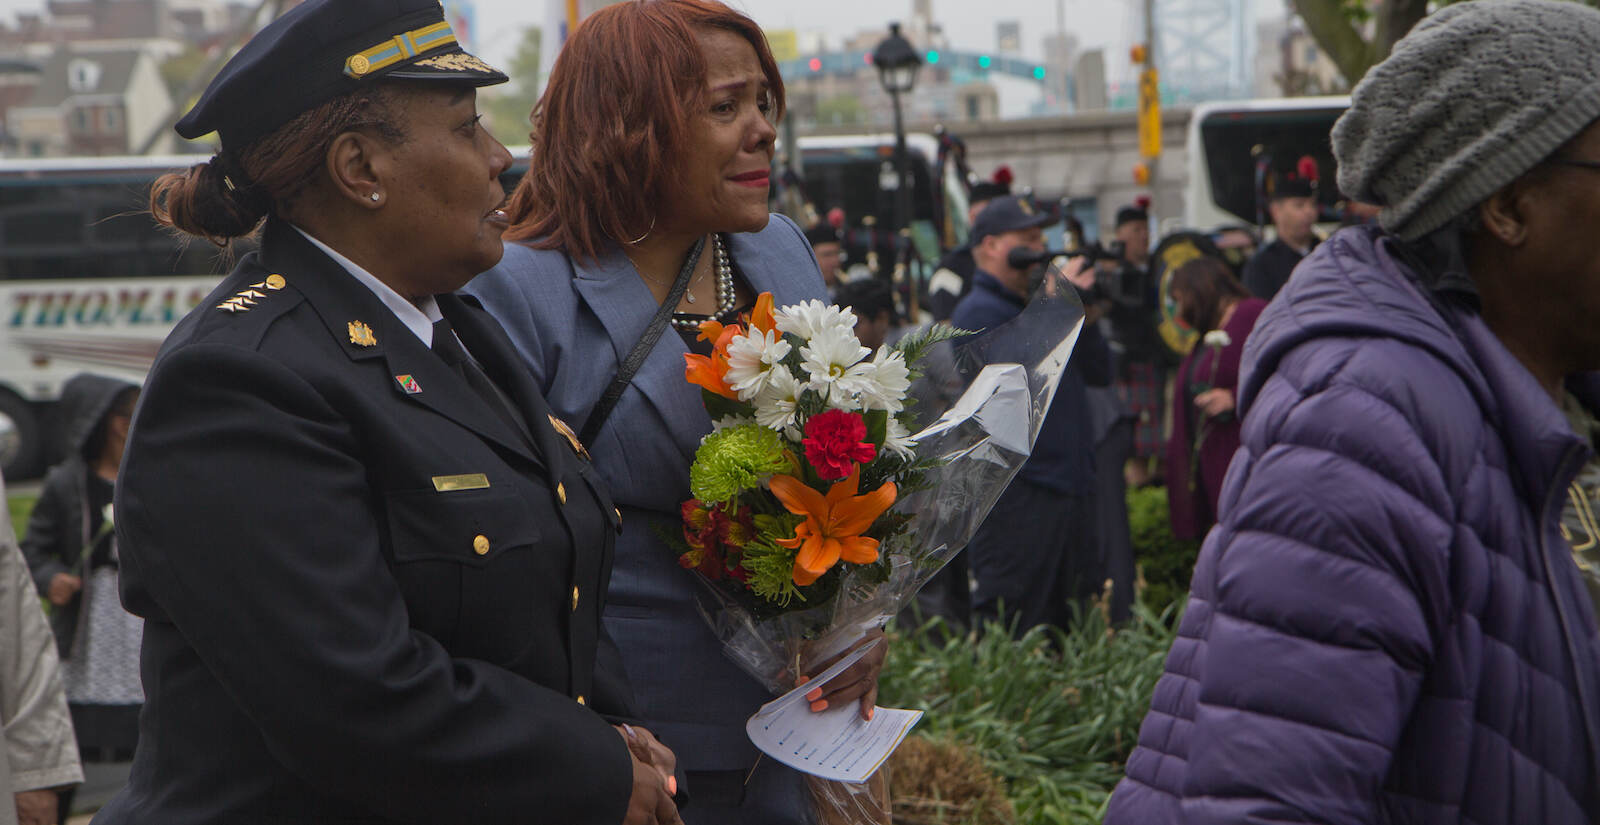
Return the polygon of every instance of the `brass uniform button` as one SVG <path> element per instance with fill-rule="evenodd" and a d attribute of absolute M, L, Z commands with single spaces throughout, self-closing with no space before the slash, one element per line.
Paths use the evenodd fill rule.
<path fill-rule="evenodd" d="M 473 548 L 477 555 L 482 556 L 488 554 L 490 547 L 489 539 L 485 535 L 479 534 L 473 540 Z"/>
<path fill-rule="evenodd" d="M 582 694 L 576 697 L 577 704 L 586 706 L 586 699 Z"/>
<path fill-rule="evenodd" d="M 579 588 L 575 586 L 572 591 L 571 601 L 572 609 L 575 612 L 579 604 L 580 594 Z"/>
<path fill-rule="evenodd" d="M 567 503 L 567 494 L 565 490 L 564 483 L 558 483 L 556 490 L 558 499 L 563 506 Z"/>

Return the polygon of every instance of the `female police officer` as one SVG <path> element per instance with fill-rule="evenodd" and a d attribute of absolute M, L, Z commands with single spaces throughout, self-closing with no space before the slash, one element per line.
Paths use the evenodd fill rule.
<path fill-rule="evenodd" d="M 520 369 L 501 329 L 476 306 L 450 293 L 502 255 L 499 176 L 511 162 L 507 151 L 477 125 L 474 89 L 506 78 L 459 48 L 436 0 L 310 0 L 272 23 L 234 57 L 177 127 L 189 139 L 216 130 L 224 150 L 210 162 L 157 182 L 151 208 L 165 225 L 219 242 L 248 234 L 265 218 L 261 244 L 169 337 L 149 377 L 128 446 L 116 506 L 125 603 L 147 620 L 141 664 L 147 700 L 130 784 L 96 819 L 110 823 L 318 822 L 675 823 L 671 754 L 637 729 L 609 724 L 627 713 L 628 688 L 616 678 L 599 618 L 619 518 L 583 452 Z"/>

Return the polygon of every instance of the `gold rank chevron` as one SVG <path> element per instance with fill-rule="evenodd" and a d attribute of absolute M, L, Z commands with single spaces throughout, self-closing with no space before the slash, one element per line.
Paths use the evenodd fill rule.
<path fill-rule="evenodd" d="M 274 273 L 268 276 L 265 280 L 252 284 L 232 297 L 217 305 L 216 309 L 233 313 L 245 312 L 257 304 L 259 300 L 267 297 L 267 292 L 281 290 L 287 283 L 282 275 Z"/>

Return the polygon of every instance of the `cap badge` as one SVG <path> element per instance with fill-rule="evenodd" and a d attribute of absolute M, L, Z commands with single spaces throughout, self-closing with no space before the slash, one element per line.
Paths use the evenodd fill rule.
<path fill-rule="evenodd" d="M 349 69 L 350 73 L 357 77 L 367 74 L 371 69 L 371 63 L 365 56 L 358 54 L 351 57 L 349 61 Z"/>
<path fill-rule="evenodd" d="M 363 347 L 371 347 L 377 345 L 377 340 L 370 327 L 358 320 L 354 320 L 347 323 L 349 339 L 352 344 Z"/>
<path fill-rule="evenodd" d="M 1017 202 L 1018 208 L 1025 215 L 1030 217 L 1034 215 L 1034 210 L 1029 201 L 1024 198 L 1019 198 Z"/>

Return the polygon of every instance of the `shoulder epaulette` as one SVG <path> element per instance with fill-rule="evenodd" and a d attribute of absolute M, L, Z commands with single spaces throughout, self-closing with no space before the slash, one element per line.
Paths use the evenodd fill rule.
<path fill-rule="evenodd" d="M 236 314 L 249 311 L 262 299 L 267 298 L 268 294 L 282 289 L 288 283 L 282 275 L 274 273 L 262 281 L 250 285 L 245 289 L 240 291 L 234 296 L 217 305 L 216 309 Z"/>

